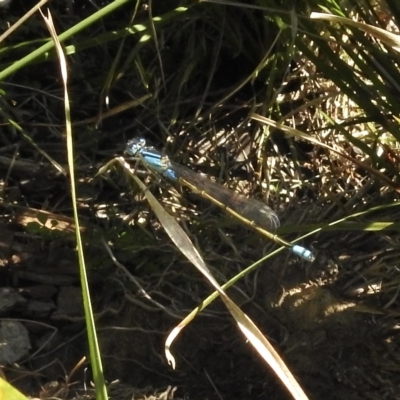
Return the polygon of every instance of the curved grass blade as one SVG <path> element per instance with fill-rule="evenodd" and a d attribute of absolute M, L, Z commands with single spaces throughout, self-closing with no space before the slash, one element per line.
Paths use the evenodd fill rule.
<path fill-rule="evenodd" d="M 119 157 L 109 163 L 98 172 L 101 173 L 111 164 L 116 161 L 119 162 L 125 171 L 138 185 L 143 191 L 153 210 L 171 239 L 177 246 L 180 251 L 184 254 L 209 281 L 217 291 L 230 313 L 237 323 L 239 328 L 246 338 L 274 371 L 288 390 L 296 400 L 307 400 L 308 398 L 284 362 L 267 339 L 248 316 L 242 312 L 238 306 L 229 298 L 213 276 L 199 253 L 187 235 L 174 218 L 170 216 L 139 178 L 135 175 L 130 166 L 123 157 Z M 170 351 L 170 347 L 175 339 L 181 331 L 194 317 L 190 319 L 187 318 L 176 327 L 172 331 L 166 341 L 165 348 L 166 357 L 170 365 L 175 369 L 175 360 Z"/>

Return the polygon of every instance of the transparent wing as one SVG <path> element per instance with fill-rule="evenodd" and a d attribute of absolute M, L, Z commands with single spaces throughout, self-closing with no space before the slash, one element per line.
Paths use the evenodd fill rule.
<path fill-rule="evenodd" d="M 235 212 L 239 214 L 250 222 L 253 222 L 264 229 L 273 231 L 280 226 L 280 222 L 276 213 L 269 207 L 261 201 L 251 198 L 247 198 L 232 191 L 185 167 L 174 162 L 170 162 L 166 172 L 170 171 L 176 177 L 175 179 L 186 181 L 195 186 L 198 192 L 202 193 L 206 193 L 209 197 L 213 198 L 226 207 L 231 209 Z M 174 176 L 170 177 L 168 173 L 163 174 L 173 180 Z"/>

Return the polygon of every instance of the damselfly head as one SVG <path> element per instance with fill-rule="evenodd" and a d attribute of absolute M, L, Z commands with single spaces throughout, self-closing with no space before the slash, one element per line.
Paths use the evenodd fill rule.
<path fill-rule="evenodd" d="M 146 140 L 143 138 L 138 137 L 140 138 L 134 138 L 128 141 L 127 144 L 125 151 L 125 154 L 134 157 L 146 146 Z"/>

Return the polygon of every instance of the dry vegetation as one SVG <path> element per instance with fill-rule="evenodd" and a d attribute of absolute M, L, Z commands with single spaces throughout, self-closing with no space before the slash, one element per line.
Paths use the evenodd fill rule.
<path fill-rule="evenodd" d="M 293 10 L 277 1 L 263 9 L 264 2 L 239 3 L 207 2 L 166 2 L 155 0 L 146 4 L 139 2 L 50 2 L 49 7 L 67 55 L 79 216 L 92 300 L 108 390 L 113 399 L 153 398 L 166 399 L 288 399 L 287 391 L 241 336 L 220 300 L 213 302 L 185 328 L 172 348 L 178 364 L 174 372 L 165 361 L 164 342 L 171 330 L 213 291 L 171 241 L 140 190 L 117 167 L 97 176 L 98 169 L 117 156 L 122 156 L 127 140 L 141 135 L 177 161 L 210 176 L 246 196 L 264 200 L 278 213 L 282 224 L 277 233 L 290 241 L 306 234 L 302 244 L 314 250 L 317 259 L 310 264 L 285 251 L 269 256 L 278 246 L 233 221 L 214 206 L 151 173 L 138 162 L 137 172 L 164 208 L 177 219 L 202 254 L 213 275 L 222 284 L 250 266 L 250 271 L 227 292 L 271 341 L 310 399 L 400 399 L 398 316 L 399 268 L 398 217 L 399 167 L 400 56 L 396 45 L 354 26 L 310 18 L 311 11 L 324 11 L 396 33 L 400 22 L 400 6 L 397 0 L 324 3 L 325 10 L 308 0 Z M 44 47 L 49 34 L 38 11 L 0 42 L 1 178 L 0 289 L 14 290 L 22 297 L 17 306 L 0 314 L 1 320 L 21 321 L 29 334 L 31 349 L 15 364 L 3 365 L 4 378 L 27 395 L 49 398 L 90 398 L 94 391 L 87 386 L 92 377 L 80 361 L 88 352 L 74 230 L 78 222 L 73 218 L 67 161 L 64 98 L 58 60 L 53 49 Z M 2 33 L 35 4 L 14 0 L 1 14 Z M 121 267 L 115 264 L 103 243 L 107 242 Z"/>

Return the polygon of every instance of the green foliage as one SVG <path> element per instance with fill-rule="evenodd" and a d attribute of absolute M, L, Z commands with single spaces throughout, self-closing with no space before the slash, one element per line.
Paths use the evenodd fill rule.
<path fill-rule="evenodd" d="M 4 399 L 13 400 L 27 400 L 27 397 L 25 396 L 8 383 L 1 377 L 0 378 L 0 398 Z"/>
<path fill-rule="evenodd" d="M 399 163 L 400 67 L 399 48 L 360 26 L 393 30 L 400 24 L 400 6 L 398 0 L 374 1 L 308 1 L 304 2 L 268 1 L 167 2 L 159 0 L 147 3 L 117 0 L 112 2 L 101 2 L 97 11 L 91 2 L 77 2 L 74 10 L 67 9 L 66 2 L 49 3 L 67 58 L 74 146 L 74 163 L 79 187 L 90 187 L 91 194 L 77 193 L 80 216 L 84 219 L 88 245 L 95 244 L 100 247 L 100 237 L 105 237 L 122 260 L 129 263 L 132 255 L 139 257 L 132 263 L 143 276 L 162 274 L 166 266 L 175 262 L 175 252 L 139 192 L 117 171 L 108 172 L 107 178 L 94 178 L 99 167 L 122 152 L 127 138 L 142 134 L 184 163 L 194 165 L 235 187 L 250 181 L 243 189 L 249 195 L 268 197 L 285 219 L 284 211 L 288 210 L 284 232 L 290 234 L 322 228 L 331 223 L 328 234 L 359 231 L 367 231 L 365 219 L 356 224 L 333 225 L 344 217 L 370 218 L 377 228 L 390 229 L 375 215 L 395 199 L 399 190 Z M 0 39 L 0 96 L 2 165 L 4 180 L 4 204 L 7 210 L 40 209 L 71 218 L 71 201 L 67 177 L 62 86 L 56 53 L 40 14 L 36 13 Z M 225 251 L 233 249 L 242 263 L 249 261 L 242 254 L 259 247 L 257 238 L 237 230 L 221 239 L 222 222 L 217 223 L 214 210 L 185 198 L 158 181 L 146 182 L 152 192 L 176 218 L 186 222 L 201 247 L 210 249 L 210 258 L 225 258 Z M 25 232 L 46 241 L 62 238 L 70 240 L 72 231 L 63 231 L 58 219 L 39 213 L 36 221 L 22 227 Z M 285 129 L 267 127 L 250 118 L 256 114 L 292 128 L 305 135 L 284 135 Z M 3 31 L 22 17 L 23 13 L 12 5 L 3 12 Z M 323 12 L 350 19 L 361 25 L 311 18 L 311 12 Z M 342 251 L 344 245 L 333 239 L 333 251 Z M 316 239 L 325 242 L 323 235 Z"/>

